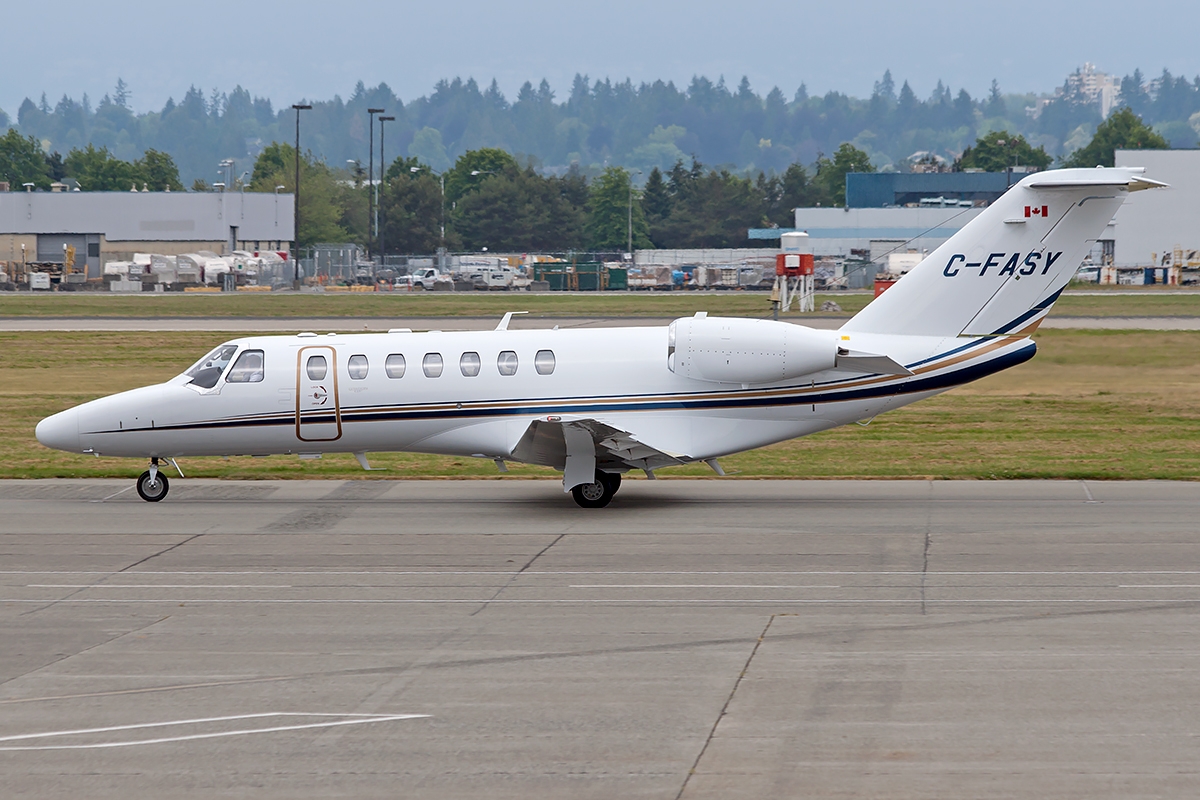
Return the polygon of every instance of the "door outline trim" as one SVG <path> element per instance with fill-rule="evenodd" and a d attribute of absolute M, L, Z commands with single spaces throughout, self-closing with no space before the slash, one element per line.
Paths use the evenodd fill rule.
<path fill-rule="evenodd" d="M 297 352 L 296 377 L 296 404 L 295 429 L 297 440 L 304 442 L 329 442 L 336 441 L 342 437 L 342 424 L 340 412 L 340 402 L 338 382 L 338 369 L 336 349 L 329 345 L 308 345 L 300 348 Z M 301 385 L 306 351 L 317 349 L 329 352 L 333 379 L 334 419 L 336 427 L 336 436 L 329 438 L 307 438 L 301 435 Z"/>

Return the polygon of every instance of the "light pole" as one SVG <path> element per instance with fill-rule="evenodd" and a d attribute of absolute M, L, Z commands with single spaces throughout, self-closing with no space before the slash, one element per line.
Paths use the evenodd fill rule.
<path fill-rule="evenodd" d="M 377 233 L 377 229 L 372 233 L 372 222 L 376 221 L 374 209 L 374 205 L 377 200 L 374 184 L 374 173 L 373 162 L 374 148 L 373 139 L 373 123 L 376 114 L 384 114 L 385 108 L 368 108 L 369 122 L 369 158 L 368 181 L 368 196 L 369 202 L 367 248 L 369 257 L 371 257 L 373 238 Z"/>
<path fill-rule="evenodd" d="M 444 172 L 438 172 L 428 167 L 430 173 L 438 176 L 440 181 L 441 195 L 441 211 L 440 234 L 439 259 L 439 267 L 442 266 L 441 262 L 445 249 L 445 223 L 444 219 L 445 207 L 445 187 Z M 410 173 L 418 173 L 422 169 L 418 167 L 410 167 Z"/>
<path fill-rule="evenodd" d="M 381 161 L 380 176 L 381 183 L 386 176 L 387 166 L 385 155 L 385 123 L 389 121 L 395 121 L 395 116 L 380 116 L 381 129 L 380 150 Z M 379 240 L 380 261 L 382 266 L 386 266 L 385 228 L 380 226 L 379 217 L 381 208 L 377 199 L 376 210 L 376 218 L 375 223 L 377 236 Z M 386 216 L 383 223 L 386 224 Z"/>
<path fill-rule="evenodd" d="M 233 182 L 233 176 L 232 172 L 235 162 L 231 159 L 224 159 L 219 162 L 219 173 L 225 179 L 223 185 L 226 187 L 231 186 Z"/>
<path fill-rule="evenodd" d="M 632 203 L 634 190 L 633 185 L 633 174 L 642 175 L 642 170 L 636 170 L 630 173 L 629 182 L 629 187 L 627 231 L 628 238 L 627 242 L 628 246 L 628 252 L 631 262 L 633 258 L 632 235 Z"/>
<path fill-rule="evenodd" d="M 301 189 L 300 184 L 300 111 L 313 109 L 311 104 L 292 104 L 296 114 L 295 128 L 296 132 L 295 147 L 295 178 L 293 246 L 291 255 L 293 259 L 294 271 L 293 289 L 300 290 L 299 255 L 298 241 L 299 237 L 299 218 Z"/>

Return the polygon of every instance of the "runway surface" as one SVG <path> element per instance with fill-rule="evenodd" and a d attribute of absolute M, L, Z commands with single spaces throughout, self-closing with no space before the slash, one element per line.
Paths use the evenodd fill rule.
<path fill-rule="evenodd" d="M 127 481 L 0 481 L 0 780 L 5 796 L 57 797 L 786 798 L 1195 797 L 1200 791 L 1200 544 L 1200 485 L 1179 483 L 977 482 L 628 481 L 609 509 L 581 510 L 550 481 L 175 482 L 164 503 L 142 504 Z"/>
<path fill-rule="evenodd" d="M 304 331 L 325 332 L 382 332 L 398 328 L 417 330 L 493 330 L 499 320 L 498 316 L 488 317 L 427 317 L 367 318 L 334 317 L 314 318 L 278 318 L 221 317 L 205 318 L 28 318 L 18 317 L 0 318 L 0 332 L 23 331 L 214 331 L 234 333 L 274 332 L 289 333 Z M 1048 318 L 1041 324 L 1043 328 L 1068 329 L 1200 330 L 1200 317 L 1086 317 L 1058 316 Z M 514 317 L 510 325 L 511 329 L 592 328 L 635 326 L 666 326 L 676 317 Z M 838 329 L 850 317 L 807 316 L 803 317 L 785 317 L 785 321 L 823 329 Z"/>

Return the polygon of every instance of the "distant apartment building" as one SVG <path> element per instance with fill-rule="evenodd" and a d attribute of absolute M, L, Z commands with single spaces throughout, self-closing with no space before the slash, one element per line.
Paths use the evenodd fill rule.
<path fill-rule="evenodd" d="M 1086 61 L 1083 66 L 1068 75 L 1064 86 L 1058 87 L 1052 97 L 1039 99 L 1035 106 L 1027 107 L 1025 112 L 1036 120 L 1049 103 L 1067 97 L 1073 98 L 1077 103 L 1098 104 L 1102 119 L 1106 119 L 1119 100 L 1120 88 L 1120 81 L 1117 77 L 1097 70 L 1094 64 Z"/>

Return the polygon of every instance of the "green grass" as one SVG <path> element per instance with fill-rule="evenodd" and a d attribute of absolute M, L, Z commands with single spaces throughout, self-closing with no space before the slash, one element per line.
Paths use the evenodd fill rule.
<path fill-rule="evenodd" d="M 124 295 L 84 292 L 32 294 L 0 291 L 0 318 L 66 317 L 71 318 L 232 318 L 337 317 L 360 318 L 419 317 L 497 317 L 510 310 L 522 310 L 544 317 L 676 317 L 703 311 L 716 315 L 763 317 L 770 313 L 769 293 L 756 291 L 682 292 L 610 292 L 593 294 L 531 293 L 526 292 L 468 293 L 417 292 L 332 294 L 252 293 L 230 294 L 160 294 Z M 1151 287 L 1133 294 L 1063 295 L 1052 312 L 1054 316 L 1200 316 L 1200 291 L 1192 294 L 1169 294 Z M 821 316 L 851 316 L 872 300 L 870 294 L 818 293 L 816 307 L 828 299 L 840 304 L 842 312 L 816 312 Z M 794 311 L 788 317 L 800 319 L 806 316 Z"/>
<path fill-rule="evenodd" d="M 740 316 L 765 316 L 771 312 L 768 291 L 738 291 L 703 293 L 681 292 L 613 292 L 582 294 L 510 292 L 482 293 L 403 292 L 389 293 L 301 294 L 284 293 L 115 295 L 103 293 L 0 293 L 0 317 L 96 317 L 107 318 L 222 317 L 277 318 L 286 317 L 498 317 L 507 311 L 522 310 L 541 316 L 631 316 L 668 317 L 690 315 L 697 311 Z M 871 298 L 865 295 L 817 295 L 817 307 L 826 299 L 835 299 L 847 315 L 862 308 Z"/>
<path fill-rule="evenodd" d="M 1039 333 L 1040 355 L 1025 365 L 880 417 L 866 427 L 854 425 L 722 459 L 725 470 L 749 478 L 976 478 L 1200 479 L 1200 332 L 1176 332 L 1052 330 Z M 220 333 L 178 332 L 174 333 L 0 333 L 0 477 L 129 477 L 143 469 L 138 461 L 75 456 L 42 448 L 32 432 L 39 418 L 88 399 L 174 376 L 224 337 Z M 189 477 L 252 478 L 419 478 L 500 477 L 489 460 L 408 454 L 372 454 L 372 464 L 389 471 L 364 473 L 350 455 L 334 455 L 315 462 L 286 457 L 188 460 L 182 465 Z M 550 469 L 512 465 L 509 477 L 555 477 Z M 662 471 L 663 476 L 711 476 L 706 466 L 692 466 Z"/>

